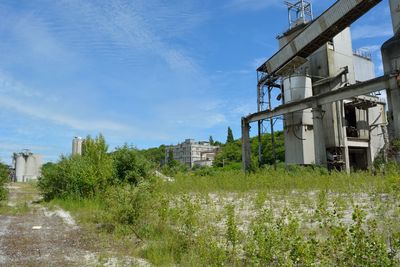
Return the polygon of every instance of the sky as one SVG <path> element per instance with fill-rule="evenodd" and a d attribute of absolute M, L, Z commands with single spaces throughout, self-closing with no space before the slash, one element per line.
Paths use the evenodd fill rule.
<path fill-rule="evenodd" d="M 288 29 L 287 10 L 282 0 L 49 0 L 0 0 L 0 161 L 11 163 L 11 153 L 26 149 L 44 156 L 44 161 L 55 161 L 62 155 L 70 155 L 72 137 L 103 134 L 111 150 L 126 143 L 142 149 L 181 142 L 185 139 L 207 140 L 211 134 L 214 140 L 225 141 L 228 126 L 232 127 L 235 138 L 240 138 L 240 117 L 256 111 L 256 68 L 276 52 L 278 45 L 275 37 Z M 352 26 L 353 48 L 368 48 L 372 53 L 377 75 L 383 74 L 380 53 L 380 45 L 393 35 L 388 4 L 385 0 Z M 336 1 L 328 0 L 313 0 L 314 16 L 318 16 Z"/>

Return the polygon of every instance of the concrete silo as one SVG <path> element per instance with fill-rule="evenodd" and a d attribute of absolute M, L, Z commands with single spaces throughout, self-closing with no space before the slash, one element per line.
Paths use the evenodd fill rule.
<path fill-rule="evenodd" d="M 18 182 L 22 182 L 24 181 L 25 167 L 25 156 L 20 153 L 14 153 L 13 158 L 14 156 L 15 172 L 15 181 Z"/>
<path fill-rule="evenodd" d="M 72 142 L 72 155 L 82 155 L 82 149 L 83 139 L 80 137 L 74 137 L 73 141 Z"/>
<path fill-rule="evenodd" d="M 13 160 L 15 171 L 15 182 L 25 182 L 33 180 L 37 180 L 41 173 L 41 169 L 42 163 L 41 155 L 34 154 L 27 150 L 21 151 L 23 152 L 13 154 Z"/>

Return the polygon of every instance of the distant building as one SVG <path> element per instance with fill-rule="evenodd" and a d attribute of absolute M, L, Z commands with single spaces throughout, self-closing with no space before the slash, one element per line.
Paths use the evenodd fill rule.
<path fill-rule="evenodd" d="M 25 182 L 35 180 L 37 180 L 41 173 L 42 161 L 42 156 L 37 154 L 33 154 L 33 153 L 26 149 L 21 152 L 13 154 L 12 159 L 13 157 L 14 175 L 13 180 L 16 182 Z"/>
<path fill-rule="evenodd" d="M 219 146 L 213 146 L 208 142 L 202 141 L 196 142 L 192 139 L 186 139 L 184 142 L 174 146 L 167 147 L 165 157 L 167 163 L 170 149 L 172 149 L 174 159 L 186 165 L 191 168 L 196 165 L 203 166 L 211 166 L 219 149 Z"/>
<path fill-rule="evenodd" d="M 72 142 L 72 155 L 82 155 L 82 149 L 83 139 L 80 137 L 74 137 L 73 141 Z"/>

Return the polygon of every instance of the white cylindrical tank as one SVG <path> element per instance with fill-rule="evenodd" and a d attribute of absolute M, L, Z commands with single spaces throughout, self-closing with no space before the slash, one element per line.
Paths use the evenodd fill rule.
<path fill-rule="evenodd" d="M 283 79 L 284 97 L 284 99 L 285 103 L 289 103 L 293 101 L 299 100 L 312 96 L 312 81 L 310 77 L 302 75 L 293 75 L 287 77 Z"/>
<path fill-rule="evenodd" d="M 26 168 L 25 177 L 25 181 L 34 180 L 36 180 L 38 176 L 38 172 L 39 168 L 36 158 L 34 155 L 29 155 L 26 160 Z"/>
<path fill-rule="evenodd" d="M 13 157 L 15 157 L 15 171 L 16 181 L 19 182 L 23 182 L 24 180 L 25 170 L 26 164 L 25 157 L 21 154 L 17 154 Z"/>
<path fill-rule="evenodd" d="M 74 137 L 73 141 L 72 142 L 72 155 L 81 155 L 82 153 L 82 147 L 83 139 L 80 137 Z"/>
<path fill-rule="evenodd" d="M 283 79 L 284 103 L 288 103 L 310 97 L 312 96 L 312 81 L 310 77 L 303 75 L 292 75 Z M 285 115 L 285 126 L 302 125 L 312 125 L 313 123 L 312 118 L 312 114 L 310 109 L 306 109 L 306 110 L 295 112 Z"/>

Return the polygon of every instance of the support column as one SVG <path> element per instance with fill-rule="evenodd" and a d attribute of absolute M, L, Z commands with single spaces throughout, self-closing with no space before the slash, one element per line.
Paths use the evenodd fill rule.
<path fill-rule="evenodd" d="M 346 126 L 344 122 L 345 118 L 344 111 L 344 101 L 342 100 L 341 99 L 339 107 L 340 109 L 341 133 L 343 143 L 342 144 L 343 146 L 342 151 L 344 159 L 345 165 L 345 170 L 347 174 L 350 174 L 350 163 L 349 152 L 347 135 Z"/>
<path fill-rule="evenodd" d="M 258 162 L 260 167 L 261 167 L 263 158 L 262 157 L 262 121 L 258 121 Z"/>
<path fill-rule="evenodd" d="M 390 89 L 388 92 L 388 98 L 390 98 L 390 105 L 389 110 L 390 114 L 389 114 L 391 121 L 391 128 L 393 136 L 393 138 L 397 138 L 396 139 L 400 138 L 400 87 L 399 89 L 400 75 L 397 81 L 398 82 L 392 80 L 390 84 Z"/>
<path fill-rule="evenodd" d="M 249 171 L 251 166 L 251 155 L 250 136 L 250 127 L 249 123 L 246 118 L 242 117 L 241 125 L 242 129 L 242 167 L 244 171 Z"/>
<path fill-rule="evenodd" d="M 400 70 L 400 0 L 389 0 L 394 36 L 390 39 L 384 43 L 381 49 L 385 75 L 386 74 L 399 74 Z M 387 90 L 388 103 L 388 107 L 389 135 L 389 139 L 392 140 L 396 138 L 400 138 L 400 99 L 399 78 L 398 81 L 391 82 L 389 91 Z"/>
<path fill-rule="evenodd" d="M 323 114 L 321 106 L 317 106 L 312 109 L 313 117 L 313 126 L 314 140 L 315 160 L 315 164 L 319 166 L 327 167 L 326 150 L 324 131 L 322 120 L 323 118 Z"/>

